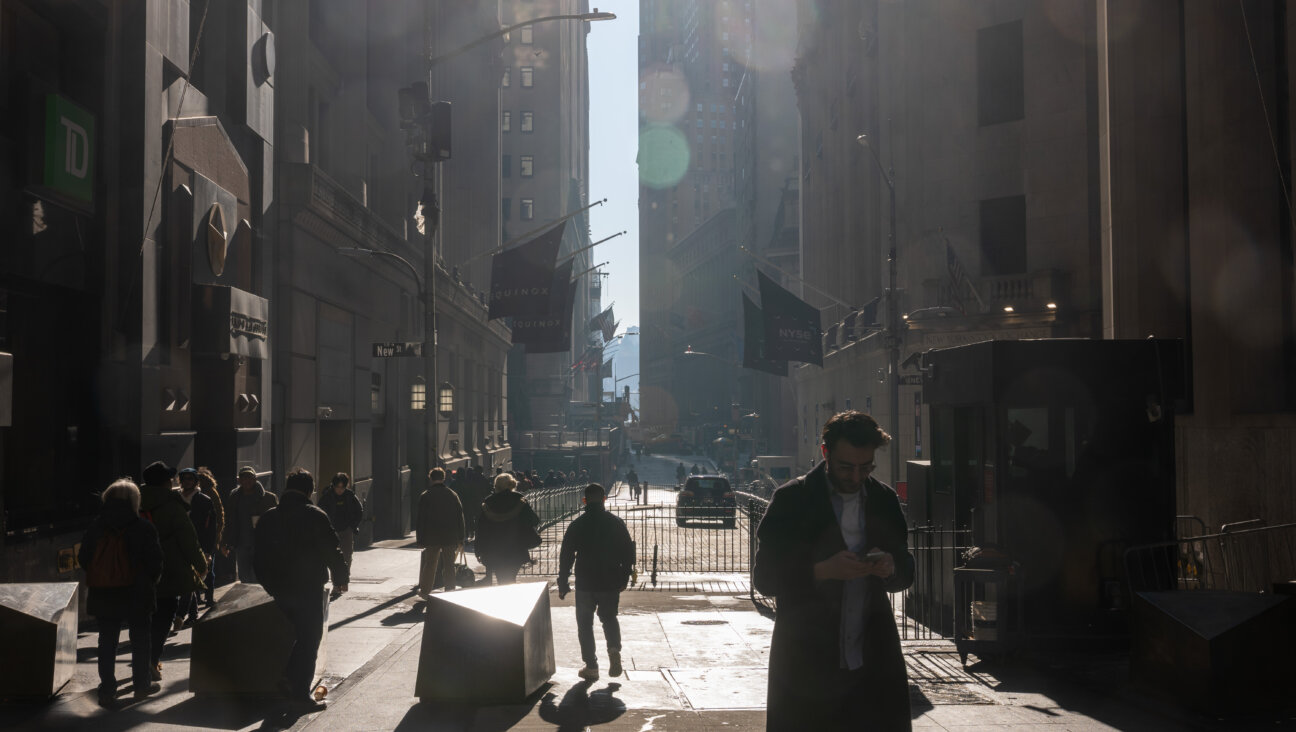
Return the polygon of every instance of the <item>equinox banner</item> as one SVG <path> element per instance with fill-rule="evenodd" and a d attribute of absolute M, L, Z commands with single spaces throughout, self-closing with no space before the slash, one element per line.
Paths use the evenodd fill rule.
<path fill-rule="evenodd" d="M 782 361 L 796 361 L 823 366 L 822 335 L 819 310 L 803 301 L 762 273 L 757 271 L 765 324 L 765 357 L 771 360 Z"/>
<path fill-rule="evenodd" d="M 576 283 L 571 281 L 572 259 L 554 269 L 549 289 L 551 294 L 530 315 L 521 315 L 514 318 L 512 330 L 513 342 L 525 344 L 527 353 L 553 353 L 569 350 L 571 346 L 572 314 Z"/>
<path fill-rule="evenodd" d="M 489 307 L 489 319 L 511 316 L 532 319 L 538 313 L 545 313 L 550 297 L 550 292 L 558 250 L 565 230 L 566 221 L 533 239 L 512 249 L 495 254 L 492 259 L 491 287 Z"/>
<path fill-rule="evenodd" d="M 765 356 L 765 320 L 761 310 L 744 292 L 742 296 L 744 325 L 743 356 L 743 367 L 781 376 L 787 376 L 787 362 L 772 360 Z"/>

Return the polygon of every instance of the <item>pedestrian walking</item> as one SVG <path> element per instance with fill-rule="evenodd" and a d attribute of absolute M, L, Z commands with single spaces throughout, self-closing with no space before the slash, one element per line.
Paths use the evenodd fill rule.
<path fill-rule="evenodd" d="M 176 470 L 164 462 L 156 461 L 143 470 L 144 485 L 140 489 L 141 495 L 140 514 L 152 523 L 157 532 L 163 556 L 162 573 L 157 585 L 156 613 L 152 616 L 150 646 L 152 679 L 160 682 L 162 669 L 161 655 L 182 598 L 205 587 L 202 580 L 207 573 L 208 568 L 185 502 L 171 486 Z"/>
<path fill-rule="evenodd" d="M 907 547 L 907 525 L 894 490 L 871 477 L 876 451 L 892 439 L 869 415 L 854 410 L 834 415 L 823 427 L 821 450 L 824 459 L 817 468 L 777 489 L 757 532 L 758 546 L 752 571 L 756 590 L 775 599 L 778 607 L 771 647 L 768 679 L 767 724 L 768 730 L 909 730 L 911 726 L 907 674 L 888 593 L 902 591 L 912 583 L 915 563 Z"/>
<path fill-rule="evenodd" d="M 221 549 L 225 533 L 226 520 L 223 503 L 223 499 L 216 480 L 211 470 L 205 466 L 197 468 L 199 488 L 206 496 L 212 500 L 216 526 L 214 549 L 211 559 L 208 575 L 205 581 L 206 587 L 204 593 L 204 605 L 208 608 L 215 606 L 214 593 L 217 576 L 217 565 L 224 557 L 227 561 L 227 556 Z"/>
<path fill-rule="evenodd" d="M 199 486 L 199 475 L 195 468 L 186 468 L 179 471 L 178 478 L 180 485 L 179 495 L 186 502 L 191 523 L 193 524 L 199 545 L 207 561 L 208 570 L 204 578 L 204 588 L 182 597 L 174 622 L 174 630 L 178 631 L 193 624 L 198 618 L 198 604 L 199 593 L 211 591 L 206 580 L 212 575 L 210 570 L 218 538 L 218 529 L 214 503 L 211 498 L 203 493 Z"/>
<path fill-rule="evenodd" d="M 255 529 L 255 570 L 263 586 L 293 626 L 294 642 L 278 688 L 297 711 L 313 711 L 325 707 L 324 700 L 314 700 L 311 693 L 319 647 L 323 634 L 326 602 L 322 591 L 331 574 L 335 596 L 348 590 L 349 573 L 335 533 L 327 515 L 309 501 L 315 487 L 313 475 L 304 469 L 296 468 L 287 476 L 282 502 L 262 514 Z"/>
<path fill-rule="evenodd" d="M 677 466 L 676 473 L 677 483 L 684 483 L 688 473 L 687 469 L 681 461 Z"/>
<path fill-rule="evenodd" d="M 516 481 L 511 475 L 504 474 L 497 477 L 494 484 L 494 493 L 482 503 L 477 523 L 478 528 L 474 546 L 476 555 L 489 572 L 494 574 L 500 585 L 513 583 L 521 566 L 530 559 L 529 550 L 540 544 L 537 529 L 539 518 L 524 497 L 515 491 Z"/>
<path fill-rule="evenodd" d="M 421 597 L 428 598 L 435 585 L 438 566 L 442 568 L 442 581 L 445 591 L 451 591 L 455 588 L 454 559 L 465 538 L 465 524 L 462 505 L 457 494 L 446 485 L 444 469 L 437 467 L 430 470 L 428 476 L 428 487 L 419 497 L 416 529 L 416 542 L 423 547 L 417 592 Z"/>
<path fill-rule="evenodd" d="M 235 554 L 238 582 L 253 583 L 258 582 L 255 570 L 255 527 L 263 514 L 278 504 L 278 498 L 274 493 L 267 491 L 257 477 L 256 470 L 250 466 L 244 466 L 238 472 L 237 478 L 238 486 L 230 493 L 226 548 Z"/>
<path fill-rule="evenodd" d="M 634 544 L 624 523 L 620 518 L 605 510 L 605 490 L 600 484 L 592 483 L 586 487 L 584 497 L 584 512 L 568 526 L 561 545 L 559 573 L 557 579 L 559 598 L 564 599 L 571 590 L 569 580 L 575 562 L 576 597 L 575 602 L 578 637 L 584 667 L 578 673 L 583 680 L 594 681 L 599 678 L 599 667 L 593 632 L 593 617 L 597 614 L 603 628 L 609 661 L 608 674 L 613 677 L 621 675 L 621 636 L 618 618 L 619 594 L 627 585 L 635 560 Z"/>
<path fill-rule="evenodd" d="M 631 468 L 627 471 L 625 479 L 629 486 L 632 501 L 638 502 L 641 490 L 640 478 L 634 468 Z"/>
<path fill-rule="evenodd" d="M 354 549 L 354 539 L 359 530 L 363 517 L 363 504 L 355 492 L 350 486 L 351 481 L 348 473 L 340 472 L 333 477 L 329 487 L 321 492 L 316 503 L 328 516 L 331 524 L 337 535 L 347 569 L 351 568 Z"/>
<path fill-rule="evenodd" d="M 131 653 L 131 667 L 134 697 L 138 700 L 160 690 L 160 685 L 151 679 L 151 621 L 156 605 L 156 584 L 162 573 L 162 551 L 155 526 L 140 517 L 141 493 L 134 481 L 123 478 L 112 483 L 103 493 L 101 511 L 88 528 L 82 540 L 77 560 L 85 571 L 88 589 L 87 612 L 95 618 L 98 626 L 97 658 L 99 679 L 98 703 L 106 707 L 115 704 L 117 688 L 115 665 L 121 630 L 127 627 Z"/>

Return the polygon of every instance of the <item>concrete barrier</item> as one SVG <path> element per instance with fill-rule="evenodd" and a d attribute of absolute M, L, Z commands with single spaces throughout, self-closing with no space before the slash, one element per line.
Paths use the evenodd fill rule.
<path fill-rule="evenodd" d="M 427 605 L 415 693 L 421 701 L 439 700 L 478 703 L 506 703 L 523 701 L 551 677 L 556 668 L 547 582 L 529 583 L 471 589 L 432 595 Z"/>
<path fill-rule="evenodd" d="M 3 651 L 4 662 L 0 664 L 0 698 L 47 698 L 53 696 L 72 678 L 77 663 L 78 582 L 58 582 L 54 583 L 14 583 L 0 584 L 0 647 Z"/>

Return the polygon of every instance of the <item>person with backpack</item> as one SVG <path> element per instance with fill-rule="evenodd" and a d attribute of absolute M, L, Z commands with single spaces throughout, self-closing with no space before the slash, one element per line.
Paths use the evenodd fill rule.
<path fill-rule="evenodd" d="M 189 515 L 188 506 L 178 492 L 172 489 L 172 480 L 176 474 L 176 470 L 160 460 L 143 469 L 144 484 L 141 488 L 140 514 L 152 523 L 157 532 L 163 555 L 162 573 L 157 585 L 157 609 L 153 616 L 150 648 L 153 680 L 161 681 L 161 654 L 182 597 L 205 588 L 202 578 L 207 574 L 207 563 Z"/>
<path fill-rule="evenodd" d="M 142 699 L 160 690 L 160 685 L 151 679 L 150 630 L 156 602 L 155 585 L 162 572 L 162 551 L 156 529 L 139 515 L 141 499 L 139 487 L 132 481 L 124 478 L 113 482 L 102 494 L 102 509 L 83 537 L 78 560 L 85 572 L 88 589 L 87 612 L 96 618 L 99 632 L 97 650 L 99 679 L 98 702 L 107 708 L 115 703 L 117 688 L 115 665 L 121 629 L 127 627 L 131 650 L 131 666 L 135 700 Z"/>
<path fill-rule="evenodd" d="M 515 583 L 517 574 L 523 564 L 531 559 L 529 550 L 539 545 L 540 538 L 536 530 L 540 520 L 525 498 L 514 490 L 518 482 L 506 472 L 495 479 L 494 493 L 482 503 L 477 521 L 477 531 L 474 547 L 477 558 L 486 567 L 488 576 L 493 574 L 500 585 Z"/>
<path fill-rule="evenodd" d="M 287 476 L 282 502 L 262 515 L 255 529 L 255 569 L 260 582 L 293 626 L 294 642 L 279 687 L 296 711 L 309 712 L 323 709 L 326 703 L 311 697 L 313 677 L 325 622 L 324 586 L 331 574 L 335 597 L 348 590 L 349 572 L 335 532 L 326 513 L 309 501 L 315 487 L 313 475 L 305 469 L 296 468 Z"/>

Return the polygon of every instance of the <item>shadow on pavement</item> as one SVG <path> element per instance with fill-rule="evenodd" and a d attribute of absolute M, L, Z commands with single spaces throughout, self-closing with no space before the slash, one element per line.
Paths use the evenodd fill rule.
<path fill-rule="evenodd" d="M 528 716 L 541 696 L 549 688 L 547 684 L 521 704 L 503 705 L 484 707 L 446 702 L 420 702 L 411 707 L 401 721 L 395 728 L 395 732 L 411 732 L 415 730 L 422 732 L 501 732 L 512 729 Z"/>
<path fill-rule="evenodd" d="M 620 688 L 620 683 L 610 683 L 604 688 L 590 692 L 592 682 L 582 681 L 571 688 L 563 697 L 561 701 L 555 704 L 556 695 L 550 691 L 543 697 L 539 711 L 540 717 L 547 722 L 557 725 L 559 732 L 579 732 L 589 726 L 611 722 L 626 712 L 626 705 L 614 695 Z"/>

